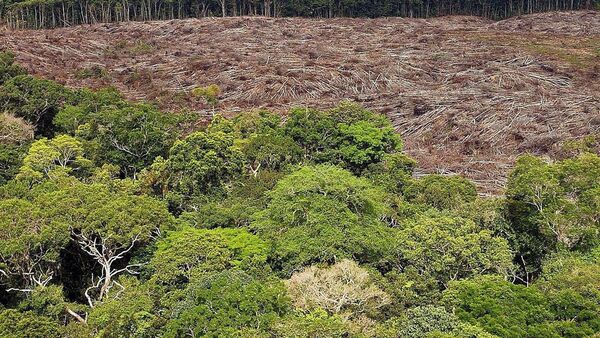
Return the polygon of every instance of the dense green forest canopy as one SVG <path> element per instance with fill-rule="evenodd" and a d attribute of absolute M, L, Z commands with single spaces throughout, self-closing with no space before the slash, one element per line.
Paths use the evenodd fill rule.
<path fill-rule="evenodd" d="M 520 158 L 510 176 L 505 196 L 481 198 L 472 182 L 458 176 L 413 176 L 416 162 L 402 152 L 402 141 L 386 118 L 347 101 L 329 110 L 294 108 L 284 117 L 265 111 L 244 112 L 232 118 L 216 116 L 210 124 L 197 128 L 194 112 L 163 113 L 151 104 L 127 102 L 114 90 L 76 90 L 28 75 L 7 52 L 0 56 L 0 337 L 523 337 L 589 337 L 600 332 L 600 157 L 584 146 L 570 148 L 570 157 L 552 161 L 528 155 Z"/>
<path fill-rule="evenodd" d="M 589 9 L 598 8 L 599 0 L 484 0 L 318 0 L 182 0 L 177 1 L 145 0 L 122 1 L 112 0 L 78 1 L 55 0 L 0 0 L 0 15 L 11 27 L 22 28 L 44 28 L 105 22 L 138 21 L 192 18 L 211 16 L 231 16 L 258 15 L 270 17 L 295 16 L 310 17 L 385 17 L 396 16 L 422 18 L 447 15 L 474 15 L 497 19 L 513 16 L 547 11 Z"/>

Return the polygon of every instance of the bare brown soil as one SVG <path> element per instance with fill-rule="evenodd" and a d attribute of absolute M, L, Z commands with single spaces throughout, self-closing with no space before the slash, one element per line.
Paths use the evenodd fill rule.
<path fill-rule="evenodd" d="M 15 52 L 18 60 L 34 74 L 76 87 L 116 86 L 130 98 L 155 100 L 169 110 L 188 106 L 206 117 L 212 111 L 205 103 L 189 94 L 193 87 L 218 84 L 223 92 L 217 110 L 232 113 L 257 108 L 268 108 L 283 113 L 293 106 L 331 107 L 344 99 L 353 100 L 391 117 L 406 142 L 407 151 L 418 160 L 423 172 L 461 173 L 477 181 L 485 192 L 495 192 L 503 186 L 505 176 L 517 155 L 526 152 L 549 154 L 555 152 L 563 141 L 600 132 L 600 13 L 583 11 L 532 15 L 497 22 L 471 17 L 448 17 L 424 20 L 396 18 L 368 19 L 301 19 L 229 18 L 98 25 L 35 31 L 0 31 L 0 45 Z"/>

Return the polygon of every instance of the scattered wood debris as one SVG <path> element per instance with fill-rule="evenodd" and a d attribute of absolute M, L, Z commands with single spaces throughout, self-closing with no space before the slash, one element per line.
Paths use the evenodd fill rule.
<path fill-rule="evenodd" d="M 205 116 L 212 116 L 213 109 L 189 93 L 196 87 L 217 84 L 222 92 L 217 110 L 231 113 L 258 108 L 267 108 L 284 113 L 292 106 L 330 107 L 345 99 L 353 100 L 391 117 L 406 141 L 406 148 L 426 172 L 448 172 L 464 174 L 478 182 L 484 191 L 494 192 L 501 188 L 506 174 L 517 155 L 524 152 L 552 153 L 561 141 L 600 132 L 600 125 L 589 122 L 600 117 L 600 45 L 595 57 L 595 41 L 600 41 L 600 12 L 583 12 L 537 14 L 495 22 L 473 17 L 448 17 L 429 19 L 383 18 L 378 19 L 214 18 L 96 25 L 36 31 L 0 31 L 0 45 L 15 52 L 18 61 L 34 74 L 77 87 L 116 86 L 130 98 L 155 100 L 166 109 L 192 108 Z M 578 52 L 587 63 L 569 63 L 569 54 L 557 59 L 526 45 L 530 41 L 560 44 L 574 39 L 587 42 Z M 106 76 L 85 78 L 76 76 L 77 72 L 92 66 L 106 70 Z"/>

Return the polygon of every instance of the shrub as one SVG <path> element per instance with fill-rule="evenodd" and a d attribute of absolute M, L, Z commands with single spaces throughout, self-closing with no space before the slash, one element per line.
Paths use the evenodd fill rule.
<path fill-rule="evenodd" d="M 197 87 L 192 91 L 192 95 L 204 98 L 211 107 L 215 107 L 218 103 L 218 99 L 221 93 L 221 90 L 218 85 L 214 84 L 204 87 Z"/>

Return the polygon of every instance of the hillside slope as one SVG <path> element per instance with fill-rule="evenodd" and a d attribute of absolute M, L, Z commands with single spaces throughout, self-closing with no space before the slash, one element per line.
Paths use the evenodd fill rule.
<path fill-rule="evenodd" d="M 518 154 L 525 152 L 553 153 L 562 141 L 600 132 L 600 12 L 582 12 L 540 14 L 493 22 L 471 17 L 449 17 L 424 20 L 396 18 L 368 19 L 301 19 L 229 18 L 98 25 L 35 31 L 0 31 L 0 45 L 15 52 L 18 61 L 34 74 L 73 86 L 116 86 L 130 98 L 156 100 L 166 109 L 190 107 L 209 117 L 213 110 L 188 93 L 195 86 L 218 84 L 223 92 L 217 110 L 232 113 L 255 108 L 266 108 L 284 113 L 291 106 L 329 107 L 344 99 L 350 99 L 390 116 L 405 140 L 408 152 L 417 159 L 423 171 L 463 173 L 490 191 L 501 188 L 508 169 Z"/>

